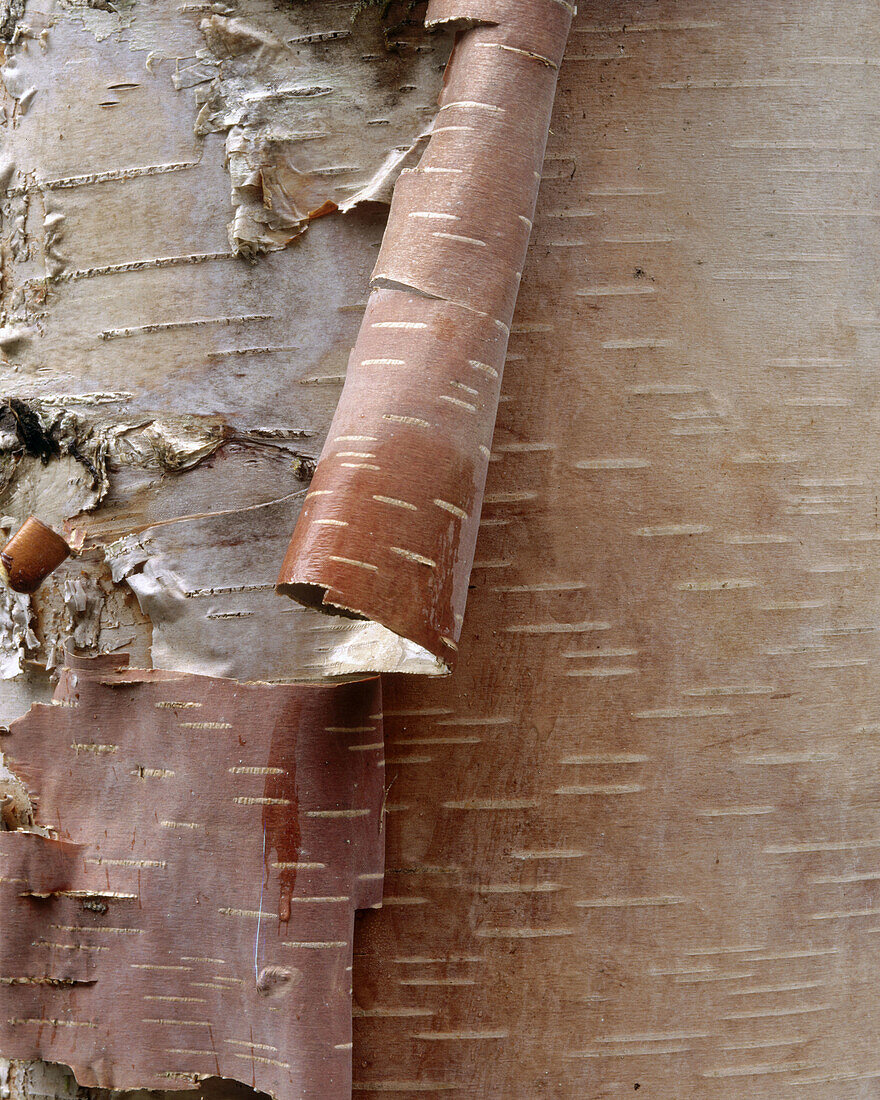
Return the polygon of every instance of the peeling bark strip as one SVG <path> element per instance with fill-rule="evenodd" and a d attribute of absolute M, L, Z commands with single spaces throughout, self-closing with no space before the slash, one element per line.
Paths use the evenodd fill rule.
<path fill-rule="evenodd" d="M 331 613 L 375 620 L 452 666 L 461 630 L 509 332 L 535 205 L 557 76 L 573 12 L 565 0 L 431 0 L 427 24 L 464 23 L 447 70 L 440 110 L 427 150 L 416 169 L 404 171 L 397 184 L 382 249 L 373 276 L 373 290 L 329 436 L 280 573 L 278 591 Z"/>
<path fill-rule="evenodd" d="M 380 903 L 384 844 L 382 821 L 383 761 L 380 686 L 377 677 L 338 685 L 271 686 L 169 672 L 126 670 L 124 656 L 73 660 L 64 671 L 52 706 L 37 706 L 12 726 L 6 745 L 10 761 L 35 793 L 42 822 L 52 824 L 62 840 L 21 833 L 0 833 L 0 888 L 4 910 L 0 942 L 0 1042 L 6 1056 L 66 1063 L 83 1085 L 113 1088 L 187 1089 L 208 1077 L 229 1077 L 276 1096 L 337 1100 L 350 1097 L 352 928 L 354 909 Z"/>

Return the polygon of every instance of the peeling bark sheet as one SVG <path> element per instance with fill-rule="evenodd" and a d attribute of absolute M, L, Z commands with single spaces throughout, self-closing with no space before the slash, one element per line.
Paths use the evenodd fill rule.
<path fill-rule="evenodd" d="M 0 833 L 0 885 L 5 910 L 0 941 L 0 1048 L 10 1057 L 56 1060 L 72 1066 L 80 1084 L 114 1088 L 189 1089 L 205 1077 L 229 1077 L 279 1097 L 349 1100 L 350 1082 L 352 929 L 354 909 L 380 904 L 383 866 L 383 760 L 380 686 L 377 678 L 335 685 L 275 686 L 124 668 L 124 658 L 71 659 L 51 706 L 37 706 L 13 725 L 5 744 L 11 764 L 35 794 L 40 822 L 54 827 L 58 840 L 26 833 Z"/>
<path fill-rule="evenodd" d="M 396 186 L 388 226 L 372 280 L 373 290 L 330 432 L 280 573 L 278 589 L 309 606 L 345 616 L 374 620 L 452 667 L 461 630 L 509 331 L 535 206 L 557 77 L 573 10 L 561 0 L 431 0 L 428 25 L 463 24 L 446 73 L 439 116 L 419 167 L 403 172 Z"/>

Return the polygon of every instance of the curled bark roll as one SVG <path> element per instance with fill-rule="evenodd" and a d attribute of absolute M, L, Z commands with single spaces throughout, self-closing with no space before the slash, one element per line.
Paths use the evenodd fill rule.
<path fill-rule="evenodd" d="M 508 338 L 537 196 L 557 76 L 574 9 L 562 0 L 430 0 L 427 25 L 457 23 L 463 27 L 447 68 L 438 116 L 419 167 L 404 172 L 398 181 L 363 323 L 350 362 L 341 400 L 279 577 L 278 591 L 327 612 L 374 620 L 452 667 L 463 620 Z"/>
<path fill-rule="evenodd" d="M 31 515 L 0 553 L 0 580 L 15 591 L 29 594 L 36 591 L 48 575 L 67 559 L 71 551 L 64 539 L 49 527 Z"/>

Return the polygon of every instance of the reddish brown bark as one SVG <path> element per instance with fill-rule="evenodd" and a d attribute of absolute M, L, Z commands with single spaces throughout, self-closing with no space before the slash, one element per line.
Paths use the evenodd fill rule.
<path fill-rule="evenodd" d="M 64 671 L 52 706 L 38 706 L 12 726 L 7 757 L 35 794 L 41 821 L 52 824 L 66 843 L 30 834 L 0 833 L 4 919 L 0 981 L 0 1045 L 7 1056 L 61 1061 L 73 1068 L 79 1083 L 112 1088 L 190 1088 L 200 1077 L 230 1077 L 277 1096 L 350 1097 L 351 946 L 354 909 L 380 902 L 384 843 L 382 727 L 378 678 L 336 685 L 274 686 L 163 672 L 128 670 L 112 657 L 78 662 Z"/>
<path fill-rule="evenodd" d="M 465 24 L 448 65 L 437 123 L 419 166 L 400 175 L 373 281 L 374 290 L 349 365 L 345 388 L 279 578 L 279 590 L 307 604 L 336 613 L 375 620 L 453 666 L 461 630 L 509 332 L 533 216 L 557 76 L 571 18 L 571 8 L 558 0 L 507 2 L 431 3 L 427 22 Z"/>

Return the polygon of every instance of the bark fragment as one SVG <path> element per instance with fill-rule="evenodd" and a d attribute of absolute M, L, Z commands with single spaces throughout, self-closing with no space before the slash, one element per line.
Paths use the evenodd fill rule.
<path fill-rule="evenodd" d="M 15 591 L 31 595 L 42 583 L 70 554 L 70 547 L 56 532 L 33 516 L 28 518 L 0 553 L 0 579 Z"/>
<path fill-rule="evenodd" d="M 18 24 L 24 14 L 25 0 L 3 0 L 0 4 L 0 40 L 8 42 L 13 38 Z"/>
<path fill-rule="evenodd" d="M 109 405 L 70 398 L 24 399 L 12 396 L 0 403 L 0 529 L 12 533 L 30 515 L 36 514 L 55 527 L 97 507 L 126 470 L 137 479 L 140 487 L 159 484 L 165 475 L 189 469 L 213 454 L 231 434 L 221 418 L 149 414 L 123 419 Z M 130 612 L 124 609 L 124 593 L 113 593 L 109 570 L 102 567 L 103 555 L 92 552 L 73 562 L 33 598 L 3 589 L 0 600 L 5 612 L 0 629 L 0 679 L 22 675 L 25 658 L 41 659 L 45 667 L 53 669 L 66 642 L 94 650 L 119 645 L 120 617 L 129 629 L 135 625 Z M 134 636 L 123 635 L 129 644 Z"/>

